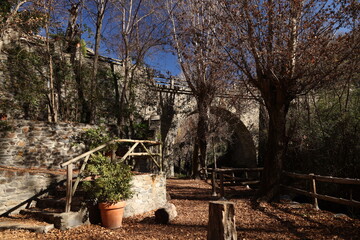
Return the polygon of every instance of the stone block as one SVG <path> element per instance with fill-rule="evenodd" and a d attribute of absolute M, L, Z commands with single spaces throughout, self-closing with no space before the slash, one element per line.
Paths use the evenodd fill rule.
<path fill-rule="evenodd" d="M 8 138 L 12 139 L 16 137 L 17 136 L 16 133 L 12 132 L 8 132 L 10 133 L 7 133 L 6 138 Z"/>
<path fill-rule="evenodd" d="M 29 132 L 29 126 L 25 126 L 22 128 L 22 132 L 25 134 Z"/>
<path fill-rule="evenodd" d="M 58 214 L 54 216 L 54 226 L 59 229 L 61 230 L 65 230 L 78 226 L 86 224 L 90 224 L 89 219 L 89 214 L 87 208 L 82 208 L 80 211 L 76 212 L 70 212 Z"/>
<path fill-rule="evenodd" d="M 26 142 L 22 141 L 19 141 L 17 144 L 17 146 L 21 147 L 25 147 L 26 146 Z"/>

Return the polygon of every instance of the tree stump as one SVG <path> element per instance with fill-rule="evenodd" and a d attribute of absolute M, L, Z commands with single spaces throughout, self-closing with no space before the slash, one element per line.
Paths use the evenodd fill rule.
<path fill-rule="evenodd" d="M 207 240 L 236 240 L 237 236 L 235 220 L 235 216 L 234 203 L 227 201 L 213 201 L 209 203 L 209 220 L 208 225 Z"/>

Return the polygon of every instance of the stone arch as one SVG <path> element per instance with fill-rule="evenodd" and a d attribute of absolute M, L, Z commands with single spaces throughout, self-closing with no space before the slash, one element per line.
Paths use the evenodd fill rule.
<path fill-rule="evenodd" d="M 245 125 L 239 118 L 239 117 L 227 110 L 223 108 L 217 107 L 211 107 L 211 114 L 213 114 L 229 124 L 234 130 L 232 137 L 232 142 L 229 146 L 228 151 L 225 155 L 221 157 L 219 162 L 220 166 L 237 167 L 257 167 L 256 154 L 256 150 L 254 141 L 250 132 Z"/>

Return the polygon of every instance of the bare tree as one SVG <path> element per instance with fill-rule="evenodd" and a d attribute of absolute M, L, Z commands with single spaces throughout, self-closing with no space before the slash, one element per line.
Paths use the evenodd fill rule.
<path fill-rule="evenodd" d="M 301 0 L 292 1 L 288 0 L 255 0 L 237 1 L 220 1 L 214 13 L 221 25 L 217 32 L 218 37 L 227 53 L 229 59 L 237 68 L 241 79 L 250 84 L 258 91 L 266 107 L 269 119 L 267 151 L 264 162 L 264 169 L 261 188 L 258 195 L 269 201 L 278 195 L 284 158 L 287 147 L 286 121 L 290 103 L 298 96 L 320 86 L 336 75 L 338 69 L 345 61 L 353 56 L 352 49 L 359 47 L 359 41 L 355 41 L 351 31 L 351 17 L 347 12 L 357 3 L 355 1 Z M 347 33 L 339 34 L 340 29 L 347 29 Z"/>
<path fill-rule="evenodd" d="M 193 177 L 198 179 L 199 175 L 200 167 L 206 171 L 206 157 L 209 128 L 210 107 L 216 95 L 229 78 L 229 66 L 225 64 L 221 56 L 223 55 L 222 49 L 218 47 L 217 41 L 214 35 L 214 31 L 216 31 L 217 25 L 210 13 L 209 5 L 207 0 L 192 0 L 187 2 L 182 1 L 176 2 L 168 1 L 168 12 L 171 17 L 174 47 L 176 49 L 178 58 L 182 71 L 183 75 L 189 86 L 197 102 L 197 108 L 199 115 L 197 125 L 197 135 L 194 147 L 193 162 Z M 200 159 L 198 159 L 198 149 L 200 152 Z"/>
<path fill-rule="evenodd" d="M 100 46 L 102 38 L 101 33 L 103 29 L 104 18 L 107 10 L 111 0 L 88 0 L 89 6 L 86 7 L 92 18 L 94 15 L 93 22 L 95 23 L 94 50 L 93 64 L 91 80 L 90 93 L 90 121 L 94 121 L 96 112 L 96 103 L 95 103 L 98 93 L 97 89 L 98 89 L 97 83 L 98 63 L 100 52 Z"/>
<path fill-rule="evenodd" d="M 159 1 L 141 0 L 126 0 L 114 2 L 114 6 L 113 27 L 112 32 L 114 33 L 110 43 L 111 48 L 116 48 L 116 52 L 122 61 L 122 73 L 121 79 L 115 79 L 115 92 L 117 108 L 117 121 L 120 131 L 120 135 L 124 135 L 124 132 L 120 129 L 124 126 L 127 118 L 131 123 L 131 113 L 129 110 L 129 104 L 133 101 L 135 96 L 132 87 L 139 74 L 143 74 L 145 69 L 144 61 L 146 56 L 156 47 L 164 44 L 166 36 L 165 27 L 166 22 L 162 17 L 163 4 Z"/>
<path fill-rule="evenodd" d="M 48 60 L 48 79 L 47 83 L 48 95 L 47 93 L 48 101 L 48 121 L 51 122 L 57 122 L 58 120 L 58 109 L 57 98 L 55 93 L 54 82 L 53 60 L 52 51 L 50 45 L 50 37 L 49 35 L 50 33 L 51 17 L 53 9 L 53 1 L 51 0 L 45 0 L 43 3 L 43 7 L 47 13 L 47 17 L 45 26 L 46 38 L 46 52 Z"/>
<path fill-rule="evenodd" d="M 0 51 L 1 53 L 3 47 L 2 42 L 9 29 L 14 28 L 16 29 L 19 24 L 20 20 L 21 21 L 19 17 L 21 13 L 21 11 L 25 6 L 27 3 L 27 8 L 31 8 L 32 7 L 32 3 L 37 1 L 26 0 L 18 1 L 12 0 L 14 1 L 0 1 L 2 6 L 1 5 L 0 12 Z M 31 20 L 35 20 L 33 19 L 28 19 L 28 21 Z"/>

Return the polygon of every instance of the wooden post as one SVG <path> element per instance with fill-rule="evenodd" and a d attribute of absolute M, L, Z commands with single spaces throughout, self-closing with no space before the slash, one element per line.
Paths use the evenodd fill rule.
<path fill-rule="evenodd" d="M 224 198 L 224 177 L 222 172 L 220 172 L 220 197 L 223 198 Z"/>
<path fill-rule="evenodd" d="M 213 169 L 212 174 L 212 196 L 217 196 L 216 189 L 216 169 Z"/>
<path fill-rule="evenodd" d="M 163 160 L 163 154 L 162 150 L 163 151 L 162 147 L 162 143 L 160 143 L 159 146 L 159 158 L 160 162 L 159 160 L 160 168 L 160 172 L 164 171 L 163 170 L 164 163 Z"/>
<path fill-rule="evenodd" d="M 116 151 L 114 148 L 111 153 L 111 162 L 115 163 L 116 159 Z"/>
<path fill-rule="evenodd" d="M 311 191 L 314 195 L 313 197 L 314 199 L 314 208 L 317 210 L 319 210 L 318 204 L 318 200 L 316 196 L 314 196 L 317 194 L 316 189 L 316 182 L 315 175 L 312 173 L 308 174 L 310 175 L 312 180 L 311 187 Z"/>
<path fill-rule="evenodd" d="M 72 196 L 74 195 L 80 181 L 81 175 L 85 169 L 87 162 L 92 154 L 91 155 L 87 155 L 85 158 L 83 163 L 80 169 L 76 180 L 73 186 L 72 187 Z"/>
<path fill-rule="evenodd" d="M 207 235 L 207 240 L 236 240 L 237 236 L 235 220 L 235 210 L 233 202 L 225 201 L 214 201 L 209 203 L 209 217 Z"/>
<path fill-rule="evenodd" d="M 70 212 L 71 208 L 72 194 L 72 179 L 73 165 L 72 163 L 68 165 L 67 166 L 67 186 L 66 197 L 66 201 L 65 212 Z"/>
<path fill-rule="evenodd" d="M 245 176 L 247 182 L 248 179 L 248 171 L 245 171 Z M 249 185 L 248 184 L 244 187 L 246 187 L 246 189 L 250 189 Z"/>
<path fill-rule="evenodd" d="M 235 173 L 233 172 L 231 172 L 232 179 L 232 183 L 236 184 L 235 183 Z"/>

